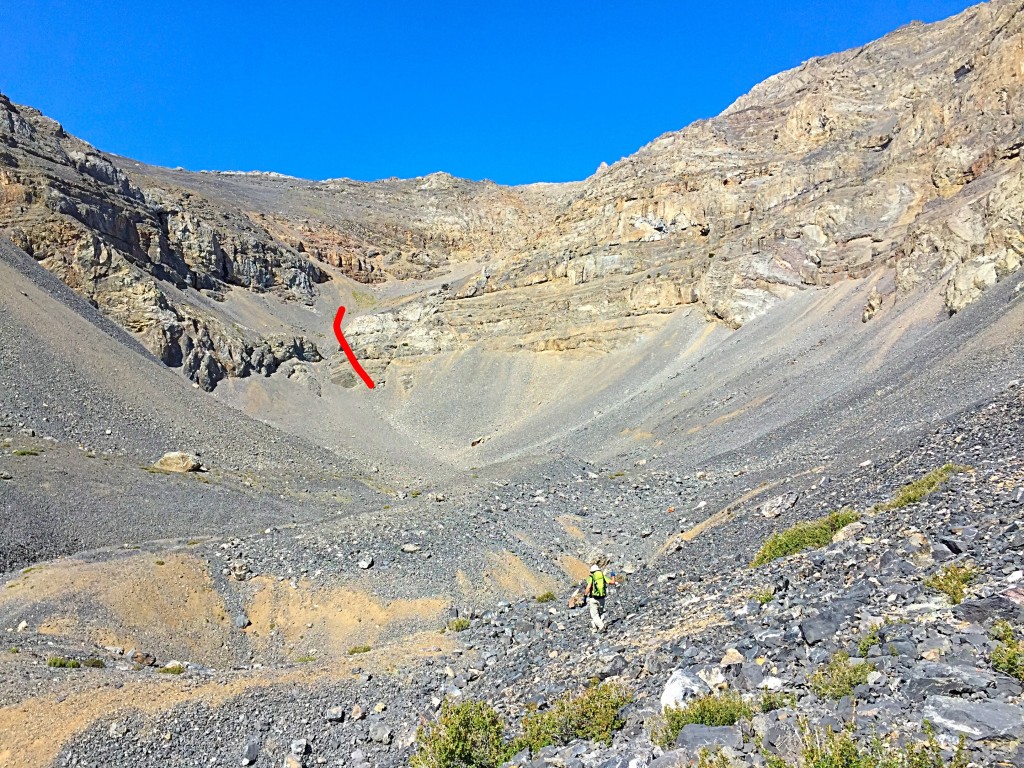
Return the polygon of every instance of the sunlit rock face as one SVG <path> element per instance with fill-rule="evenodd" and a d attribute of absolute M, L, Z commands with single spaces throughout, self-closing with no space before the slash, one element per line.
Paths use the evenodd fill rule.
<path fill-rule="evenodd" d="M 739 328 L 797 293 L 888 269 L 897 299 L 923 286 L 943 284 L 948 312 L 958 312 L 1022 264 L 1024 20 L 1017 3 L 996 0 L 934 25 L 912 24 L 862 48 L 814 60 L 764 81 L 716 118 L 670 133 L 580 183 L 505 187 L 438 174 L 410 180 L 312 182 L 264 173 L 192 173 L 155 168 L 97 152 L 34 110 L 0 100 L 0 230 L 142 340 L 158 357 L 209 390 L 226 376 L 269 375 L 286 360 L 317 361 L 321 353 L 310 339 L 281 331 L 274 308 L 291 302 L 313 306 L 328 286 L 350 280 L 385 291 L 388 301 L 353 307 L 347 335 L 369 370 L 383 378 L 391 360 L 450 352 L 475 345 L 501 350 L 553 351 L 614 349 L 658 328 L 679 308 L 697 304 L 709 321 Z M 234 321 L 219 306 L 235 290 L 267 295 L 270 319 L 254 328 Z"/>

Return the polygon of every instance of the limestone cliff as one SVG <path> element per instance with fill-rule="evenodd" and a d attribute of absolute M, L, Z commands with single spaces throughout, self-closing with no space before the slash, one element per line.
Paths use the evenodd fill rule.
<path fill-rule="evenodd" d="M 235 329 L 201 304 L 180 298 L 183 292 L 200 293 L 215 301 L 230 286 L 277 293 L 282 299 L 308 300 L 325 276 L 319 268 L 238 213 L 186 191 L 143 189 L 108 157 L 65 133 L 60 125 L 31 109 L 17 106 L 0 97 L 0 228 L 18 245 L 124 327 L 136 334 L 166 365 L 182 367 L 187 376 L 209 390 L 225 375 L 270 374 L 286 359 L 320 360 L 319 352 L 308 340 L 291 338 L 266 339 Z"/>
<path fill-rule="evenodd" d="M 266 292 L 283 300 L 312 301 L 323 282 L 334 278 L 384 286 L 412 280 L 386 308 L 352 319 L 347 335 L 375 377 L 384 378 L 391 359 L 442 353 L 479 343 L 498 350 L 608 350 L 655 330 L 679 307 L 699 304 L 710 321 L 739 327 L 796 293 L 883 270 L 892 271 L 895 296 L 879 296 L 873 308 L 910 295 L 918 286 L 943 283 L 949 312 L 956 312 L 1021 265 L 1024 189 L 1020 151 L 1024 143 L 1024 2 L 993 0 L 936 25 L 913 24 L 861 48 L 817 59 L 763 82 L 719 116 L 665 136 L 580 183 L 509 188 L 436 174 L 413 180 L 311 182 L 272 174 L 194 173 L 156 168 L 99 153 L 36 112 L 0 99 L 0 229 L 144 341 L 158 356 L 209 389 L 223 376 L 271 372 L 286 358 L 317 360 L 320 353 L 304 338 L 268 340 L 261 329 L 241 329 L 218 315 L 216 300 L 231 290 Z"/>
<path fill-rule="evenodd" d="M 532 237 L 531 248 L 515 252 L 450 293 L 358 322 L 352 332 L 369 358 L 435 352 L 476 339 L 503 337 L 505 345 L 542 349 L 623 344 L 681 305 L 701 303 L 710 318 L 737 327 L 761 315 L 797 291 L 824 286 L 882 269 L 894 271 L 897 297 L 908 296 L 918 285 L 945 281 L 948 311 L 958 312 L 985 289 L 1020 267 L 1022 255 L 1022 181 L 1024 41 L 1023 3 L 997 0 L 935 25 L 913 24 L 862 48 L 815 60 L 765 81 L 717 117 L 664 136 L 581 184 Z"/>

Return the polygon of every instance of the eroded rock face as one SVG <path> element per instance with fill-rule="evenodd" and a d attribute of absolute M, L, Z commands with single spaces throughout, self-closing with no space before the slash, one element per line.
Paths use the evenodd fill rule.
<path fill-rule="evenodd" d="M 219 321 L 210 303 L 181 300 L 199 291 L 215 301 L 234 288 L 309 302 L 332 272 L 368 284 L 416 278 L 432 280 L 430 287 L 385 310 L 353 318 L 345 333 L 373 376 L 381 378 L 394 358 L 439 354 L 479 343 L 498 350 L 611 350 L 659 327 L 680 307 L 699 305 L 710 321 L 740 327 L 796 293 L 885 270 L 895 275 L 895 302 L 923 286 L 944 285 L 947 309 L 956 313 L 1020 267 L 1022 261 L 1024 21 L 1020 0 L 994 0 L 937 25 L 912 24 L 868 46 L 811 61 L 763 82 L 719 116 L 665 136 L 580 183 L 507 188 L 437 174 L 410 180 L 309 182 L 277 175 L 170 171 L 106 156 L 70 136 L 37 112 L 0 100 L 0 230 L 146 342 L 155 353 L 208 389 L 223 377 L 272 372 L 290 350 L 300 361 L 317 359 L 306 343 L 280 347 Z"/>
<path fill-rule="evenodd" d="M 982 5 L 939 25 L 912 25 L 863 48 L 815 60 L 766 81 L 718 117 L 666 135 L 581 184 L 566 201 L 556 201 L 550 222 L 534 233 L 530 249 L 508 254 L 454 287 L 450 295 L 422 299 L 353 324 L 350 338 L 363 356 L 382 359 L 447 351 L 454 339 L 541 350 L 616 347 L 661 322 L 663 315 L 687 304 L 699 304 L 711 319 L 738 328 L 797 292 L 884 270 L 894 272 L 897 302 L 924 285 L 945 284 L 948 311 L 959 312 L 989 287 L 1019 269 L 1022 257 L 1022 136 L 1021 87 L 1024 64 L 1024 19 L 1018 1 Z"/>
<path fill-rule="evenodd" d="M 327 278 L 319 268 L 254 226 L 246 217 L 222 209 L 186 191 L 143 190 L 107 157 L 64 133 L 59 125 L 31 109 L 19 107 L 0 96 L 0 229 L 19 246 L 143 341 L 164 364 L 182 368 L 188 376 L 209 391 L 226 375 L 269 374 L 285 359 L 319 360 L 318 350 L 307 339 L 272 340 L 229 327 L 199 303 L 176 297 L 200 291 L 217 300 L 231 285 L 301 301 L 312 300 L 315 285 Z"/>

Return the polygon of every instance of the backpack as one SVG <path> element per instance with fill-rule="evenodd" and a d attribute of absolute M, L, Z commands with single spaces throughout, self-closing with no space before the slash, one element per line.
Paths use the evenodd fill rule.
<path fill-rule="evenodd" d="M 607 589 L 607 581 L 602 571 L 599 570 L 591 574 L 589 578 L 591 585 L 590 596 L 596 598 L 605 598 Z"/>

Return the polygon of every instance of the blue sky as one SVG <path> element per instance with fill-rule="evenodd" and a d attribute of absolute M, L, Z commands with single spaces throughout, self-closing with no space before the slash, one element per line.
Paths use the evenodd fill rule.
<path fill-rule="evenodd" d="M 304 3 L 124 2 L 117 0 L 0 0 L 3 49 L 0 90 L 16 102 L 37 107 L 98 148 L 156 164 L 193 169 L 271 170 L 308 178 L 416 176 L 440 170 L 469 178 L 511 183 L 582 179 L 604 161 L 613 162 L 665 132 L 714 115 L 762 79 L 810 58 L 860 45 L 913 20 L 934 21 L 964 10 L 969 0 L 829 0 L 684 2 L 524 0 L 511 3 L 310 0 Z"/>

